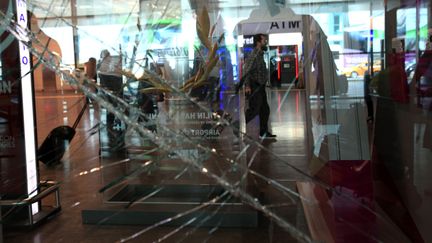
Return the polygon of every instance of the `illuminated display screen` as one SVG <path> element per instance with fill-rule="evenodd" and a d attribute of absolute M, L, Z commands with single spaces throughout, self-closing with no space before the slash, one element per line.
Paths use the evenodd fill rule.
<path fill-rule="evenodd" d="M 29 196 L 33 196 L 37 194 L 37 189 L 38 181 L 36 160 L 34 122 L 33 97 L 32 79 L 30 73 L 31 68 L 30 57 L 30 53 L 26 46 L 19 42 L 19 55 L 21 75 L 21 84 L 24 127 L 25 150 L 27 185 L 27 192 Z M 17 23 L 24 28 L 26 28 L 28 23 L 27 6 L 25 2 L 21 0 L 16 0 L 17 14 Z M 35 214 L 38 212 L 38 204 L 36 203 L 32 205 L 32 213 Z"/>

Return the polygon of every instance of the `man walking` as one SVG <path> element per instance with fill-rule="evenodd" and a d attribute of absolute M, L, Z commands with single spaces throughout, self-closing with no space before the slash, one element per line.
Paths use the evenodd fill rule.
<path fill-rule="evenodd" d="M 253 38 L 254 48 L 252 52 L 245 62 L 244 69 L 245 76 L 244 77 L 245 93 L 249 103 L 248 107 L 245 113 L 246 124 L 258 115 L 260 124 L 260 138 L 263 139 L 274 138 L 277 136 L 270 133 L 268 129 L 268 122 L 270 113 L 270 109 L 267 101 L 266 90 L 265 90 L 268 79 L 268 71 L 263 56 L 264 52 L 267 48 L 267 36 L 263 34 L 256 34 Z"/>

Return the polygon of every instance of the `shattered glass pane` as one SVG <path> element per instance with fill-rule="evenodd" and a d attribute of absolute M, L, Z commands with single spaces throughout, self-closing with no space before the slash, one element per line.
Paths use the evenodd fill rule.
<path fill-rule="evenodd" d="M 417 15 L 422 26 L 427 26 L 429 3 L 422 3 L 418 9 L 363 1 L 337 3 L 317 1 L 272 1 L 120 0 L 103 1 L 63 0 L 11 0 L 1 2 L 0 17 L 1 50 L 0 124 L 1 222 L 5 228 L 0 238 L 8 242 L 110 241 L 121 242 L 242 242 L 426 242 L 432 238 L 425 225 L 431 220 L 417 212 L 425 212 L 432 188 L 426 181 L 427 161 L 431 161 L 430 83 L 426 71 L 422 74 L 413 64 L 416 58 L 427 58 L 425 50 L 430 46 L 426 34 L 412 26 Z M 31 175 L 29 160 L 32 153 L 25 142 L 35 140 L 37 166 Z M 28 133 L 33 124 L 25 111 L 35 107 L 35 134 Z M 397 33 L 392 40 L 385 40 L 386 27 Z M 395 18 L 393 25 L 383 26 L 385 15 Z M 384 53 L 386 43 L 394 44 L 392 55 Z M 39 183 L 33 189 L 29 184 L 29 175 Z M 31 64 L 31 72 L 23 73 L 23 64 Z M 32 61 L 23 63 L 27 50 Z M 23 227 L 36 227 L 33 231 L 19 231 Z M 18 12 L 27 7 L 27 17 Z M 34 105 L 27 101 L 35 95 Z M 399 25 L 404 20 L 410 24 Z"/>

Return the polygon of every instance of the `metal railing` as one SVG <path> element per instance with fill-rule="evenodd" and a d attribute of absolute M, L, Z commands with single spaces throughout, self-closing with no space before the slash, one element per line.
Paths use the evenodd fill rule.
<path fill-rule="evenodd" d="M 0 207 L 5 207 L 7 206 L 16 208 L 19 207 L 28 207 L 28 219 L 27 224 L 23 225 L 16 225 L 19 226 L 33 226 L 48 217 L 57 212 L 61 210 L 60 200 L 59 187 L 59 183 L 55 181 L 41 181 L 39 185 L 40 189 L 40 192 L 33 196 L 28 197 L 23 199 L 7 200 L 0 200 Z M 42 200 L 54 193 L 55 198 L 54 205 L 50 205 L 48 210 L 42 206 Z M 38 202 L 41 204 L 42 217 L 38 217 L 36 221 L 33 213 L 31 205 Z"/>

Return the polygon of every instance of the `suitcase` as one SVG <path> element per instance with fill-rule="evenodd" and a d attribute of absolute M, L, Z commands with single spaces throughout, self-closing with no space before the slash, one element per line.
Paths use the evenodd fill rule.
<path fill-rule="evenodd" d="M 75 130 L 86 109 L 88 105 L 88 102 L 85 102 L 85 104 L 81 110 L 79 114 L 72 127 L 68 126 L 60 126 L 55 128 L 50 132 L 37 151 L 37 159 L 42 162 L 48 166 L 59 164 L 64 154 L 68 147 L 76 132 Z"/>

